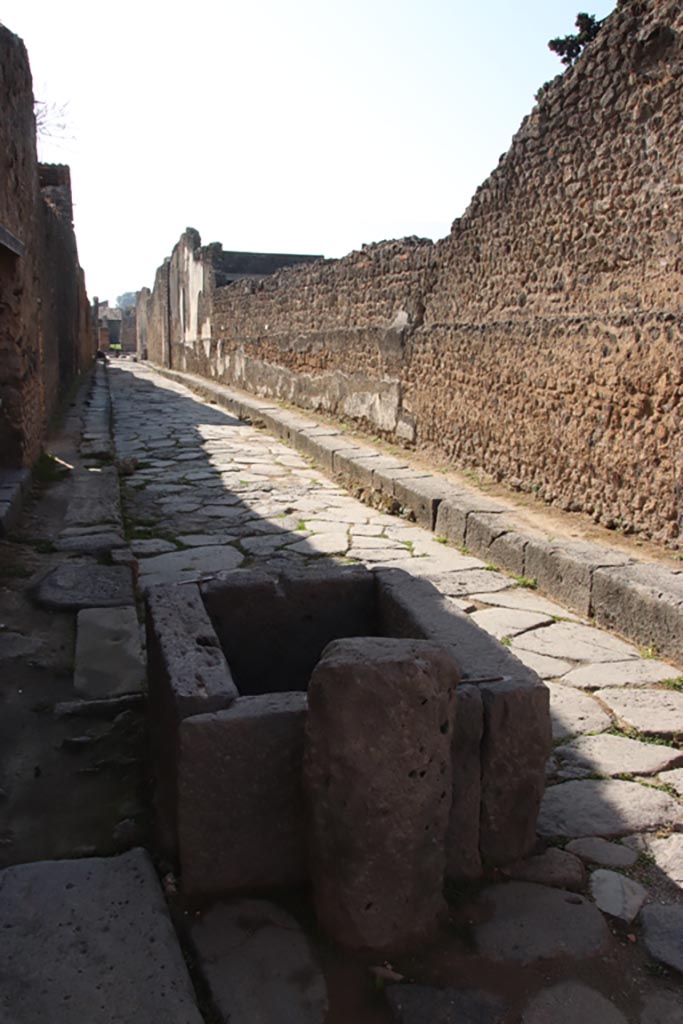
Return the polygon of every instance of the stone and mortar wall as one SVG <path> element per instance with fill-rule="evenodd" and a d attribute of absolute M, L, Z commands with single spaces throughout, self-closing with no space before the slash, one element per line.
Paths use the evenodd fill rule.
<path fill-rule="evenodd" d="M 683 141 L 683 8 L 672 0 L 621 3 L 576 66 L 547 86 L 504 157 L 445 239 L 435 245 L 414 238 L 368 246 L 344 258 L 281 270 L 261 280 L 222 285 L 207 274 L 193 340 L 175 314 L 170 316 L 172 345 L 181 344 L 175 366 L 273 397 L 352 419 L 373 432 L 450 458 L 456 466 L 480 468 L 499 480 L 568 509 L 585 511 L 600 523 L 678 544 L 683 523 L 683 456 L 679 447 L 683 393 L 682 184 L 678 160 Z M 171 300 L 184 289 L 171 274 Z M 186 264 L 186 277 L 197 283 L 197 270 Z"/>
<path fill-rule="evenodd" d="M 24 244 L 23 255 L 16 255 L 0 244 L 0 466 L 27 466 L 38 456 L 48 421 L 60 395 L 76 373 L 87 367 L 94 353 L 83 274 L 79 266 L 71 217 L 71 194 L 68 168 L 38 165 L 36 153 L 36 136 L 31 75 L 26 51 L 22 41 L 0 25 L 0 88 L 3 98 L 0 121 L 0 224 Z"/>

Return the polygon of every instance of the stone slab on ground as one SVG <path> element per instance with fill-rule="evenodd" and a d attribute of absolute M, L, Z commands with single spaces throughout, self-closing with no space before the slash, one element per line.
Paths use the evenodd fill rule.
<path fill-rule="evenodd" d="M 646 889 L 635 881 L 617 872 L 604 869 L 599 869 L 592 872 L 590 879 L 590 893 L 597 906 L 602 912 L 629 923 L 635 919 L 648 895 Z"/>
<path fill-rule="evenodd" d="M 472 619 L 482 628 L 499 639 L 509 636 L 513 636 L 543 626 L 548 625 L 553 621 L 551 617 L 538 612 L 505 608 L 491 608 L 476 612 L 472 615 Z"/>
<path fill-rule="evenodd" d="M 642 742 L 615 735 L 600 735 L 598 736 L 581 736 L 569 743 L 556 748 L 554 754 L 560 764 L 564 766 L 569 765 L 582 766 L 594 774 L 612 776 L 624 774 L 637 775 L 651 775 L 683 762 L 683 752 L 663 745 Z"/>
<path fill-rule="evenodd" d="M 493 960 L 528 965 L 544 959 L 557 957 L 582 958 L 605 952 L 611 936 L 603 917 L 593 904 L 577 894 L 526 882 L 514 882 L 486 887 L 475 903 L 476 915 L 487 914 L 490 919 L 474 927 L 478 953 Z"/>
<path fill-rule="evenodd" d="M 598 837 L 586 837 L 570 841 L 564 849 L 575 854 L 588 863 L 593 863 L 608 867 L 619 868 L 631 867 L 637 861 L 637 853 L 630 849 L 617 843 L 607 841 Z"/>
<path fill-rule="evenodd" d="M 644 997 L 641 1011 L 640 1024 L 680 1024 L 683 1019 L 683 1014 L 681 1010 L 681 996 L 680 991 L 676 992 L 665 991 L 652 993 Z"/>
<path fill-rule="evenodd" d="M 140 564 L 140 585 L 145 589 L 153 585 L 176 582 L 198 578 L 203 575 L 232 570 L 240 566 L 245 556 L 235 548 L 228 546 L 220 547 L 210 545 L 203 547 L 196 547 L 185 550 L 174 551 L 144 559 Z"/>
<path fill-rule="evenodd" d="M 658 868 L 666 874 L 668 878 L 683 889 L 683 833 L 674 833 L 666 837 L 648 839 L 648 849 L 654 858 Z"/>
<path fill-rule="evenodd" d="M 642 909 L 641 919 L 645 944 L 649 954 L 657 961 L 683 973 L 683 906 L 679 905 L 664 906 L 657 904 L 651 904 Z"/>
<path fill-rule="evenodd" d="M 488 605 L 538 613 L 554 618 L 572 621 L 581 621 L 578 617 L 562 606 L 544 597 L 535 590 L 519 586 L 521 587 L 511 587 L 502 591 L 475 593 L 471 594 L 472 599 Z"/>
<path fill-rule="evenodd" d="M 217 904 L 191 924 L 190 933 L 199 968 L 207 983 L 212 1000 L 222 1019 L 236 1024 L 324 1024 L 328 1010 L 326 985 L 305 934 L 295 919 L 275 904 L 262 900 L 245 899 L 231 903 Z"/>
<path fill-rule="evenodd" d="M 596 700 L 586 694 L 581 693 L 557 683 L 547 683 L 550 694 L 550 713 L 554 740 L 589 732 L 593 733 L 603 731 L 611 727 L 612 720 Z"/>
<path fill-rule="evenodd" d="M 574 668 L 576 663 L 546 655 L 541 655 L 518 648 L 513 649 L 514 656 L 527 667 L 538 674 L 544 680 L 563 678 L 565 674 L 569 672 Z"/>
<path fill-rule="evenodd" d="M 683 823 L 683 807 L 665 792 L 633 782 L 611 780 L 581 780 L 567 782 L 547 788 L 542 802 L 537 824 L 538 834 L 549 837 L 562 836 L 576 838 L 589 836 L 614 837 L 650 830 L 672 823 L 677 824 Z"/>
<path fill-rule="evenodd" d="M 80 610 L 77 617 L 77 631 L 74 676 L 74 687 L 80 695 L 96 699 L 142 691 L 145 683 L 145 664 L 143 659 L 140 630 L 135 607 L 105 609 L 97 608 Z"/>
<path fill-rule="evenodd" d="M 36 586 L 34 592 L 34 599 L 39 605 L 55 611 L 77 611 L 84 608 L 120 607 L 134 604 L 131 570 L 124 566 L 106 566 L 93 563 L 71 563 L 65 562 L 48 573 Z"/>
<path fill-rule="evenodd" d="M 683 693 L 667 690 L 641 690 L 607 689 L 597 691 L 596 696 L 626 724 L 646 735 L 671 736 L 683 733 Z"/>
<path fill-rule="evenodd" d="M 76 534 L 61 538 L 55 542 L 55 549 L 61 552 L 73 554 L 88 554 L 97 556 L 105 554 L 113 549 L 125 546 L 126 542 L 121 534 L 113 531 L 103 531 L 90 533 Z"/>
<path fill-rule="evenodd" d="M 542 885 L 571 890 L 581 890 L 585 884 L 586 873 L 581 859 L 571 853 L 551 846 L 542 853 L 524 860 L 515 862 L 500 869 L 503 875 L 514 880 L 532 882 Z"/>
<path fill-rule="evenodd" d="M 543 990 L 532 999 L 523 1014 L 522 1024 L 628 1024 L 627 1019 L 613 1004 L 600 993 L 580 982 L 567 981 Z"/>
<path fill-rule="evenodd" d="M 672 787 L 679 795 L 683 797 L 683 768 L 680 768 L 660 773 L 659 777 L 662 782 Z"/>
<path fill-rule="evenodd" d="M 0 925 L 3 930 L 3 984 L 0 996 L 0 1018 L 13 1024 L 139 1024 L 143 1021 L 162 1021 L 166 1024 L 202 1024 L 188 973 L 150 857 L 144 850 L 136 849 L 117 857 L 38 862 L 11 867 L 0 872 Z"/>
<path fill-rule="evenodd" d="M 473 990 L 460 990 L 453 988 L 440 989 L 422 985 L 392 985 L 386 987 L 386 995 L 395 1024 L 503 1024 L 506 1014 L 505 1006 L 500 999 L 486 992 Z"/>
<path fill-rule="evenodd" d="M 513 646 L 528 651 L 574 661 L 603 662 L 620 661 L 638 657 L 638 652 L 636 648 L 610 634 L 589 626 L 573 622 L 558 622 L 546 627 L 516 637 Z"/>
<path fill-rule="evenodd" d="M 567 674 L 562 681 L 576 688 L 595 690 L 610 687 L 635 686 L 647 686 L 680 676 L 678 669 L 666 663 L 653 659 L 632 659 L 621 662 L 605 662 L 580 666 Z"/>

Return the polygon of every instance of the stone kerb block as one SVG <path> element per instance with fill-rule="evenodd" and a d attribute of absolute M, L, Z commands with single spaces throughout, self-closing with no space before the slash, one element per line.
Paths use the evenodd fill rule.
<path fill-rule="evenodd" d="M 541 590 L 551 595 L 556 600 L 582 615 L 587 616 L 592 614 L 592 594 L 594 573 L 603 566 L 625 566 L 631 561 L 627 556 L 591 543 L 578 541 L 556 544 L 532 537 L 526 545 L 525 558 L 525 575 L 536 579 Z"/>
<path fill-rule="evenodd" d="M 238 698 L 228 710 L 190 717 L 181 723 L 178 788 L 178 833 L 183 892 L 190 899 L 254 888 L 300 884 L 306 879 L 305 824 L 302 782 L 302 763 L 307 701 L 304 693 L 281 693 Z"/>
<path fill-rule="evenodd" d="M 483 865 L 496 866 L 524 857 L 535 844 L 535 826 L 545 786 L 545 764 L 552 745 L 548 689 L 534 672 L 524 666 L 502 645 L 456 609 L 426 580 L 417 580 L 397 569 L 373 569 L 378 582 L 379 630 L 383 635 L 421 637 L 449 648 L 461 672 L 462 682 L 477 687 L 482 701 L 483 731 L 479 750 L 481 779 L 480 819 L 470 827 L 479 829 L 479 851 Z M 461 832 L 455 826 L 449 832 L 447 857 L 450 865 L 469 864 L 468 875 L 472 869 L 472 836 L 456 841 Z M 453 746 L 454 772 L 470 779 L 476 774 L 474 745 L 468 743 L 463 751 Z M 468 802 L 467 791 L 454 790 L 452 817 L 461 821 L 468 818 L 464 805 Z"/>
<path fill-rule="evenodd" d="M 468 516 L 472 513 L 483 513 L 490 514 L 501 513 L 505 511 L 502 507 L 489 500 L 480 497 L 473 492 L 459 491 L 452 487 L 438 506 L 434 527 L 435 533 L 447 539 L 456 546 L 465 546 L 468 523 Z"/>
<path fill-rule="evenodd" d="M 231 674 L 197 586 L 193 584 L 180 586 L 166 585 L 151 587 L 146 594 L 146 620 L 151 749 L 155 779 L 155 797 L 160 838 L 164 850 L 169 856 L 175 852 L 177 841 L 177 769 L 180 745 L 179 732 L 181 721 L 193 715 L 216 711 L 228 707 L 238 695 Z"/>
<path fill-rule="evenodd" d="M 326 649 L 310 680 L 304 775 L 310 814 L 310 866 L 317 914 L 328 933 L 343 946 L 387 951 L 405 949 L 434 935 L 445 909 L 442 892 L 445 867 L 445 843 L 451 804 L 451 748 L 458 672 L 450 654 L 435 644 L 422 641 L 381 638 L 358 638 L 332 642 Z"/>
<path fill-rule="evenodd" d="M 622 568 L 601 568 L 595 571 L 593 582 L 593 610 L 597 622 L 608 628 L 614 628 L 645 646 L 654 646 L 663 654 L 677 660 L 683 660 L 683 572 L 656 565 L 631 564 Z"/>

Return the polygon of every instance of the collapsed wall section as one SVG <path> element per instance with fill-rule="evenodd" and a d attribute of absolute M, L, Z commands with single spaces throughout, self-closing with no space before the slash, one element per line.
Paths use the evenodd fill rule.
<path fill-rule="evenodd" d="M 207 270 L 208 256 L 186 232 L 181 241 L 204 266 L 202 303 L 191 306 L 195 336 L 182 325 L 187 303 L 178 280 L 167 271 L 170 344 L 181 356 L 175 365 L 269 396 L 345 417 L 391 439 L 419 446 L 462 467 L 477 467 L 514 488 L 530 491 L 564 508 L 586 512 L 600 523 L 678 544 L 683 523 L 683 456 L 679 448 L 683 400 L 683 286 L 682 271 L 683 193 L 679 164 L 683 141 L 683 10 L 672 0 L 638 3 L 622 1 L 576 65 L 545 88 L 506 154 L 447 237 L 437 244 L 413 238 L 367 246 L 344 258 L 284 269 L 261 279 L 224 284 Z"/>

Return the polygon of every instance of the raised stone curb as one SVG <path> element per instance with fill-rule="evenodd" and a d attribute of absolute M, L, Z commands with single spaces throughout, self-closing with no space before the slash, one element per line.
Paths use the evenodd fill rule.
<path fill-rule="evenodd" d="M 20 515 L 24 500 L 30 484 L 31 476 L 29 469 L 1 469 L 0 474 L 0 537 L 6 536 L 16 523 Z"/>
<path fill-rule="evenodd" d="M 516 521 L 515 511 L 471 490 L 410 466 L 408 457 L 404 462 L 349 440 L 341 431 L 242 392 L 193 375 L 150 364 L 156 372 L 187 387 L 244 420 L 265 427 L 323 467 L 341 477 L 346 485 L 368 498 L 378 492 L 390 507 L 408 509 L 418 523 L 457 545 L 465 547 L 514 574 L 535 577 L 542 591 L 582 615 L 594 615 L 599 624 L 619 631 L 641 645 L 655 645 L 660 653 L 683 662 L 683 572 L 662 565 L 639 563 L 620 552 L 584 541 L 552 542 Z"/>

